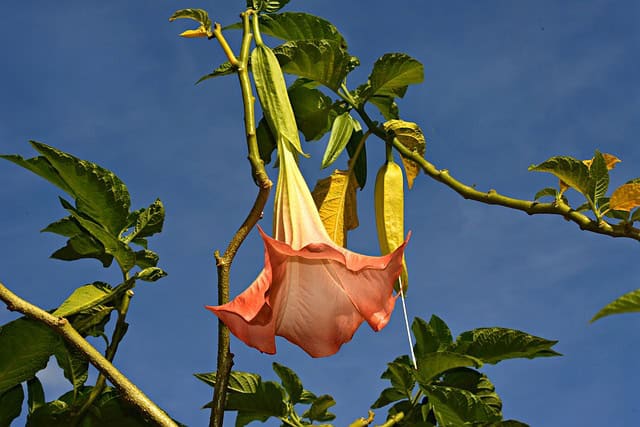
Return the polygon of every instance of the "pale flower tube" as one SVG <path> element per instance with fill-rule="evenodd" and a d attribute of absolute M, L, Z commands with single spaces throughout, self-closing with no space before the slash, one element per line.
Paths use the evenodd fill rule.
<path fill-rule="evenodd" d="M 379 331 L 388 323 L 397 297 L 393 295 L 393 285 L 401 273 L 403 253 L 406 241 L 392 253 L 379 257 L 361 255 L 335 244 L 325 230 L 309 190 L 287 141 L 279 141 L 280 168 L 274 203 L 273 239 L 258 228 L 266 246 L 264 268 L 254 282 L 232 301 L 222 306 L 206 306 L 226 324 L 234 335 L 248 345 L 268 354 L 276 353 L 275 336 L 281 336 L 300 347 L 314 358 L 335 354 L 343 344 L 349 341 L 362 322 L 366 321 L 374 331 Z"/>

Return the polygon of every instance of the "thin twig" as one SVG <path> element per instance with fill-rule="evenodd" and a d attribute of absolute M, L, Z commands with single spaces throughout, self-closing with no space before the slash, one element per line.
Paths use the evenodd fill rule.
<path fill-rule="evenodd" d="M 448 170 L 437 168 L 418 153 L 407 148 L 396 138 L 390 138 L 383 128 L 372 121 L 363 109 L 357 110 L 371 131 L 386 142 L 391 142 L 394 148 L 404 156 L 418 164 L 425 174 L 437 181 L 442 183 L 454 190 L 464 198 L 481 202 L 486 204 L 497 205 L 525 212 L 530 215 L 545 214 L 558 215 L 578 225 L 580 229 L 614 237 L 628 238 L 640 241 L 640 229 L 632 226 L 628 223 L 616 224 L 611 224 L 602 220 L 594 220 L 583 214 L 573 209 L 568 205 L 560 200 L 549 203 L 518 199 L 503 195 L 492 189 L 486 192 L 479 191 L 474 188 L 459 181 L 451 176 Z"/>
<path fill-rule="evenodd" d="M 163 427 L 177 427 L 176 423 L 161 409 L 153 402 L 126 377 L 117 369 L 96 349 L 81 336 L 66 319 L 54 316 L 40 308 L 20 298 L 0 283 L 0 298 L 7 306 L 9 310 L 19 312 L 30 318 L 46 325 L 62 336 L 68 343 L 79 350 L 97 370 L 101 373 L 118 389 L 120 397 L 137 409 L 144 417 Z"/>

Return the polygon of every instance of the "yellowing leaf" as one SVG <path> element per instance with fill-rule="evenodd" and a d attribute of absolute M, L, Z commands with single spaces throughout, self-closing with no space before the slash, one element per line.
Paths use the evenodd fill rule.
<path fill-rule="evenodd" d="M 621 162 L 621 160 L 615 156 L 611 154 L 605 153 L 601 154 L 603 155 L 606 164 L 607 170 L 612 170 L 615 166 L 617 163 Z M 588 167 L 590 167 L 593 161 L 593 158 L 588 160 L 583 160 L 583 163 Z"/>
<path fill-rule="evenodd" d="M 616 189 L 613 193 L 610 199 L 609 206 L 611 210 L 630 211 L 636 207 L 640 206 L 640 183 L 627 183 Z"/>
<path fill-rule="evenodd" d="M 209 37 L 209 35 L 206 29 L 202 26 L 197 29 L 183 31 L 180 35 L 181 37 L 190 38 Z"/>
<path fill-rule="evenodd" d="M 621 160 L 615 156 L 611 154 L 606 153 L 602 153 L 606 164 L 607 170 L 612 170 L 617 163 L 621 162 Z M 570 186 L 565 183 L 564 181 L 560 180 L 559 182 L 560 194 L 564 193 Z M 584 160 L 581 162 L 589 168 L 593 162 L 594 158 L 590 159 Z"/>
<path fill-rule="evenodd" d="M 356 194 L 357 184 L 354 176 L 347 171 L 335 170 L 331 176 L 318 180 L 312 194 L 314 200 L 324 226 L 332 240 L 337 244 L 345 247 L 347 239 L 347 231 L 357 228 L 359 224 L 357 215 Z"/>
<path fill-rule="evenodd" d="M 391 133 L 406 147 L 410 150 L 424 156 L 426 149 L 426 143 L 425 138 L 421 130 L 417 124 L 412 122 L 408 122 L 401 120 L 389 120 L 384 125 L 385 131 Z M 415 178 L 420 172 L 420 165 L 409 159 L 402 156 L 401 157 L 406 172 L 407 178 L 408 188 L 411 189 Z"/>

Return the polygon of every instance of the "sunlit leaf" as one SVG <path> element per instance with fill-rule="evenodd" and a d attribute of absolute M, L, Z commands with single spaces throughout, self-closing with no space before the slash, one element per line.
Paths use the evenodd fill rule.
<path fill-rule="evenodd" d="M 52 313 L 54 316 L 63 317 L 67 317 L 73 315 L 101 304 L 110 298 L 113 294 L 113 288 L 107 284 L 102 282 L 95 282 L 90 284 L 82 286 L 74 290 L 70 296 Z"/>
<path fill-rule="evenodd" d="M 479 397 L 465 390 L 448 387 L 429 385 L 421 385 L 422 390 L 426 394 L 433 409 L 439 425 L 446 426 L 459 426 L 476 423 L 480 424 L 485 423 L 499 422 L 502 419 L 500 413 L 495 411 L 495 409 L 488 405 Z"/>
<path fill-rule="evenodd" d="M 426 140 L 420 128 L 416 123 L 408 122 L 401 120 L 388 120 L 384 125 L 384 129 L 398 139 L 399 142 L 411 151 L 416 153 L 424 157 L 426 150 Z M 401 158 L 406 172 L 408 187 L 412 188 L 415 178 L 419 173 L 421 168 L 417 163 L 401 155 Z"/>
<path fill-rule="evenodd" d="M 599 202 L 600 199 L 604 197 L 608 189 L 609 181 L 609 174 L 607 165 L 603 155 L 598 150 L 596 153 L 589 167 L 590 180 L 588 197 L 595 202 Z"/>
<path fill-rule="evenodd" d="M 407 399 L 406 394 L 399 390 L 393 387 L 389 388 L 383 389 L 379 396 L 376 400 L 371 406 L 372 409 L 376 409 L 381 408 L 389 404 L 400 400 Z"/>
<path fill-rule="evenodd" d="M 342 48 L 338 42 L 331 40 L 299 40 L 285 43 L 273 49 L 284 72 L 317 81 L 331 89 L 337 90 L 347 75 L 350 64 L 351 56 Z"/>
<path fill-rule="evenodd" d="M 547 187 L 539 191 L 535 194 L 534 199 L 536 201 L 544 197 L 552 197 L 555 199 L 558 195 L 559 193 L 557 189 L 551 187 Z"/>
<path fill-rule="evenodd" d="M 613 193 L 609 201 L 609 205 L 610 209 L 630 212 L 633 209 L 640 206 L 640 183 L 627 183 L 617 188 Z"/>
<path fill-rule="evenodd" d="M 94 258 L 100 261 L 105 268 L 110 266 L 114 257 L 106 253 L 103 245 L 89 234 L 78 234 L 67 241 L 66 245 L 54 252 L 51 256 L 51 258 L 62 260 L 69 261 L 87 258 Z"/>
<path fill-rule="evenodd" d="M 369 98 L 367 101 L 376 106 L 386 121 L 387 120 L 399 119 L 399 108 L 393 96 L 387 96 L 377 95 Z"/>
<path fill-rule="evenodd" d="M 325 168 L 335 162 L 346 146 L 349 141 L 354 130 L 354 121 L 348 111 L 336 117 L 332 126 L 330 138 L 322 159 L 321 168 Z"/>
<path fill-rule="evenodd" d="M 177 19 L 191 19 L 202 25 L 199 28 L 194 30 L 188 30 L 182 33 L 181 36 L 186 37 L 212 37 L 213 35 L 212 30 L 211 32 L 212 23 L 206 11 L 201 9 L 183 9 L 175 12 L 168 20 L 171 22 Z"/>
<path fill-rule="evenodd" d="M 147 267 L 142 270 L 135 275 L 137 279 L 149 282 L 154 282 L 168 275 L 166 272 L 160 268 L 156 267 Z"/>
<path fill-rule="evenodd" d="M 506 359 L 517 358 L 527 358 L 548 357 L 561 355 L 551 348 L 558 342 L 534 336 L 524 332 L 512 329 L 495 327 L 491 328 L 480 328 L 462 333 L 457 339 L 453 351 L 478 358 L 486 363 L 494 364 Z"/>
<path fill-rule="evenodd" d="M 292 404 L 296 404 L 300 402 L 303 390 L 303 386 L 299 378 L 295 372 L 289 368 L 283 365 L 274 362 L 272 365 L 275 372 L 281 380 L 282 384 L 286 391 Z"/>
<path fill-rule="evenodd" d="M 225 410 L 235 410 L 239 413 L 249 414 L 259 417 L 253 419 L 263 419 L 263 417 L 279 417 L 285 415 L 287 410 L 285 403 L 286 399 L 284 389 L 276 383 L 269 381 L 259 383 L 255 393 L 229 393 Z"/>
<path fill-rule="evenodd" d="M 409 84 L 414 84 L 421 83 L 424 78 L 424 67 L 419 61 L 403 53 L 390 53 L 384 55 L 375 62 L 369 80 L 371 87 L 370 95 L 384 95 L 394 97 L 403 97 Z"/>
<path fill-rule="evenodd" d="M 246 0 L 247 7 L 250 7 L 257 11 L 261 12 L 270 13 L 276 12 L 285 6 L 291 0 Z"/>
<path fill-rule="evenodd" d="M 571 157 L 565 156 L 553 157 L 538 165 L 533 165 L 528 168 L 529 171 L 549 172 L 559 178 L 562 182 L 586 196 L 589 192 L 590 176 L 588 167 L 581 161 Z"/>
<path fill-rule="evenodd" d="M 626 294 L 618 298 L 601 309 L 591 320 L 591 323 L 603 317 L 615 314 L 629 313 L 636 312 L 640 312 L 640 289 L 637 289 Z"/>
<path fill-rule="evenodd" d="M 130 197 L 125 185 L 114 173 L 91 162 L 80 159 L 45 144 L 30 141 L 32 145 L 43 157 L 25 159 L 20 156 L 0 156 L 32 171 L 62 189 L 75 199 L 77 210 L 91 218 L 103 227 L 113 236 L 117 236 L 126 225 L 130 204 Z"/>
<path fill-rule="evenodd" d="M 257 392 L 259 385 L 262 381 L 260 376 L 253 373 L 237 371 L 231 371 L 229 378 L 228 390 L 235 392 L 249 394 Z M 211 373 L 206 373 L 194 374 L 195 377 L 209 385 L 214 387 L 216 383 L 216 372 Z"/>
<path fill-rule="evenodd" d="M 317 207 L 322 221 L 329 235 L 336 244 L 345 247 L 347 239 L 347 232 L 355 228 L 359 225 L 357 214 L 356 197 L 356 187 L 355 178 L 346 171 L 336 170 L 329 177 L 318 180 L 314 189 L 312 195 Z"/>
<path fill-rule="evenodd" d="M 447 371 L 456 368 L 467 367 L 472 366 L 477 368 L 483 365 L 479 359 L 471 356 L 453 352 L 445 351 L 429 353 L 423 355 L 417 356 L 418 370 L 416 376 L 419 383 L 423 384 L 427 384 Z"/>
<path fill-rule="evenodd" d="M 473 369 L 465 368 L 461 368 L 447 371 L 438 383 L 438 385 L 466 390 L 479 397 L 483 402 L 491 407 L 499 414 L 502 408 L 502 401 L 495 391 L 495 387 L 485 375 Z"/>
<path fill-rule="evenodd" d="M 335 415 L 329 412 L 328 413 L 328 409 L 336 404 L 336 403 L 332 396 L 328 395 L 322 395 L 317 398 L 312 404 L 310 408 L 302 414 L 302 417 L 308 419 L 312 421 L 329 421 L 334 419 Z"/>
<path fill-rule="evenodd" d="M 333 24 L 326 20 L 310 14 L 297 12 L 283 12 L 285 13 L 270 15 L 260 15 L 259 20 L 261 33 L 287 41 L 322 39 L 337 41 L 345 50 L 347 47 L 346 41 Z"/>
<path fill-rule="evenodd" d="M 416 343 L 414 347 L 415 353 L 418 357 L 434 352 L 441 351 L 449 348 L 453 342 L 452 334 L 445 322 L 437 316 L 433 315 L 428 323 L 423 319 L 416 317 L 413 321 L 411 328 L 416 339 Z"/>

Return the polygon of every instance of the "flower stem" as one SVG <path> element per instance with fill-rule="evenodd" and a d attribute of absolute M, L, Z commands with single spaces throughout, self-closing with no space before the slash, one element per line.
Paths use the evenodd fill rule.
<path fill-rule="evenodd" d="M 215 256 L 217 268 L 218 286 L 218 305 L 226 304 L 229 300 L 229 279 L 231 265 L 239 248 L 251 230 L 260 219 L 269 196 L 272 183 L 267 174 L 259 154 L 255 125 L 254 98 L 248 68 L 249 50 L 252 38 L 250 27 L 250 17 L 254 11 L 248 10 L 241 15 L 244 30 L 237 70 L 242 96 L 244 108 L 244 122 L 249 161 L 251 165 L 253 178 L 259 190 L 253 205 L 245 220 L 230 241 L 223 255 L 216 251 Z M 219 321 L 218 326 L 218 346 L 216 376 L 216 387 L 215 385 L 209 427 L 222 427 L 223 423 L 228 381 L 233 363 L 233 355 L 230 351 L 230 337 L 229 330 L 223 322 Z M 258 27 L 256 22 L 253 27 Z"/>

